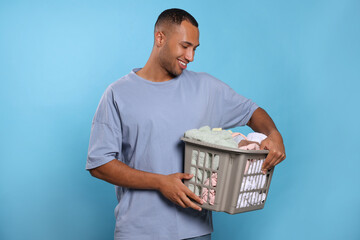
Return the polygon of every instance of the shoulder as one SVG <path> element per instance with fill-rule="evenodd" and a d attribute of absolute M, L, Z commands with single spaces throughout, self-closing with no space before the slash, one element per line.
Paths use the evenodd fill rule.
<path fill-rule="evenodd" d="M 208 73 L 204 72 L 196 72 L 188 70 L 186 70 L 182 73 L 188 78 L 190 78 L 194 79 L 194 78 L 198 80 L 213 84 L 225 84 L 222 81 Z"/>
<path fill-rule="evenodd" d="M 120 95 L 127 94 L 127 93 L 135 91 L 139 86 L 136 83 L 133 78 L 134 78 L 132 72 L 120 78 L 113 82 L 109 85 L 108 86 L 105 91 L 105 95 L 110 95 L 113 97 L 117 96 L 115 95 Z"/>
<path fill-rule="evenodd" d="M 208 73 L 204 72 L 196 72 L 188 70 L 184 70 L 183 74 L 184 74 L 185 77 L 191 80 L 198 80 L 200 83 L 216 87 L 227 86 L 226 84 L 217 78 Z"/>
<path fill-rule="evenodd" d="M 186 77 L 202 79 L 216 79 L 216 78 L 209 74 L 205 72 L 197 72 L 189 70 L 184 70 L 183 73 L 184 76 Z"/>
<path fill-rule="evenodd" d="M 132 92 L 135 92 L 131 89 L 136 89 L 130 85 L 133 85 L 130 74 L 128 74 L 124 76 L 113 82 L 109 85 L 106 88 L 102 95 L 101 100 L 109 103 L 113 102 L 120 102 L 121 98 L 125 96 L 125 97 Z"/>
<path fill-rule="evenodd" d="M 108 88 L 116 90 L 126 87 L 128 87 L 135 84 L 132 83 L 134 83 L 132 73 L 130 73 L 120 78 L 109 85 Z"/>

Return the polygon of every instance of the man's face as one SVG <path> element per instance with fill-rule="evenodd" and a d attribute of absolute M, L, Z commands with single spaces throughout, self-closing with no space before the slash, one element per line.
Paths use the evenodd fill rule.
<path fill-rule="evenodd" d="M 188 21 L 184 21 L 179 25 L 174 25 L 173 28 L 174 28 L 170 35 L 171 36 L 166 36 L 166 42 L 160 51 L 159 56 L 159 61 L 161 66 L 173 77 L 180 75 L 184 69 L 186 69 L 188 63 L 194 60 L 195 51 L 199 44 L 199 32 L 198 28 L 194 26 Z"/>

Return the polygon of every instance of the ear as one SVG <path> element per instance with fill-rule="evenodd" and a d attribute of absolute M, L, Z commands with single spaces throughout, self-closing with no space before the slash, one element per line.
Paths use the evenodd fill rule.
<path fill-rule="evenodd" d="M 155 32 L 154 41 L 155 39 L 155 44 L 158 48 L 159 47 L 163 46 L 166 40 L 165 34 L 163 32 L 159 31 Z"/>

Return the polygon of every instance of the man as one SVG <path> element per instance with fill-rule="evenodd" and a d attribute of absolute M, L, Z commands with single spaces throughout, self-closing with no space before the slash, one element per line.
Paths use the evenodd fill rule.
<path fill-rule="evenodd" d="M 237 94 L 230 87 L 206 73 L 197 73 L 186 70 L 187 64 L 193 61 L 196 48 L 199 46 L 199 36 L 198 23 L 189 13 L 180 9 L 168 9 L 160 14 L 155 25 L 153 50 L 145 66 L 141 69 L 135 69 L 127 75 L 110 85 L 105 92 L 100 102 L 93 121 L 86 167 L 92 175 L 115 185 L 117 197 L 119 202 L 115 209 L 116 222 L 115 239 L 210 239 L 212 228 L 211 212 L 199 208 L 193 201 L 202 204 L 202 200 L 188 189 L 183 183 L 182 179 L 190 179 L 192 175 L 183 173 L 183 145 L 180 140 L 185 131 L 207 125 L 214 127 L 230 128 L 247 124 L 253 129 L 268 136 L 262 143 L 261 148 L 271 150 L 263 166 L 265 172 L 286 158 L 282 138 L 270 117 L 252 101 Z"/>

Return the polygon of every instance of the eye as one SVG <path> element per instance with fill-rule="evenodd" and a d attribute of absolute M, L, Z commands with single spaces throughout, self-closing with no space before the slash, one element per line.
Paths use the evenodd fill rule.
<path fill-rule="evenodd" d="M 183 48 L 186 49 L 187 49 L 187 46 L 182 45 Z"/>

